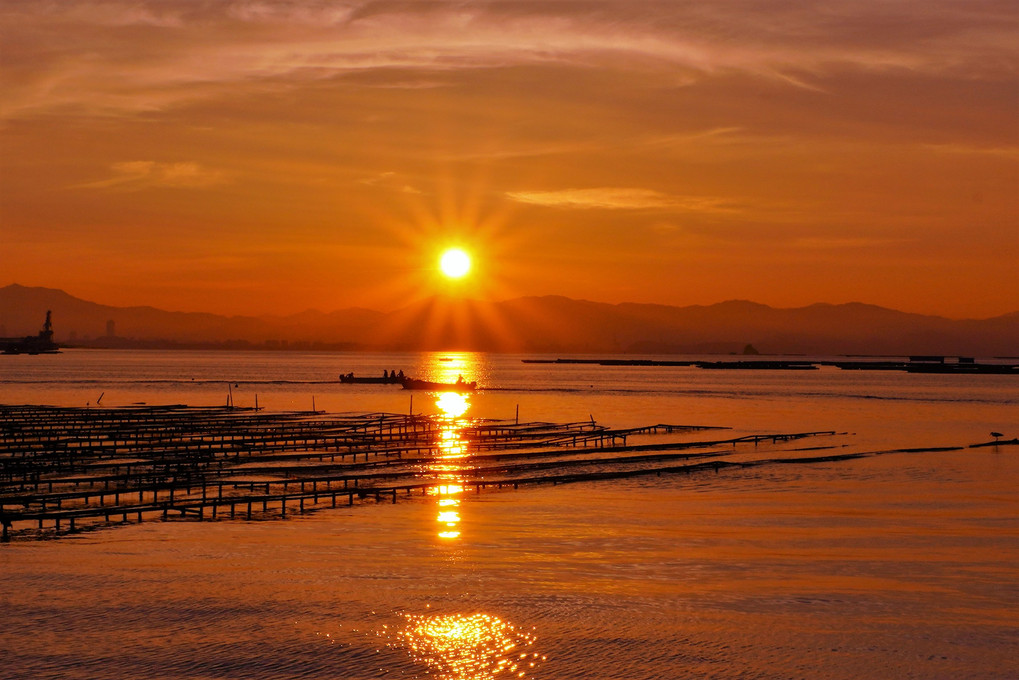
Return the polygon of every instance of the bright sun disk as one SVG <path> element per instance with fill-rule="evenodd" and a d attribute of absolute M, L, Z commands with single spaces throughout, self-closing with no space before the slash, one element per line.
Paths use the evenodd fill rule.
<path fill-rule="evenodd" d="M 469 255 L 461 249 L 457 248 L 453 248 L 445 251 L 442 256 L 440 262 L 440 268 L 444 275 L 450 278 L 460 278 L 464 276 L 469 272 L 471 265 L 471 260 Z"/>

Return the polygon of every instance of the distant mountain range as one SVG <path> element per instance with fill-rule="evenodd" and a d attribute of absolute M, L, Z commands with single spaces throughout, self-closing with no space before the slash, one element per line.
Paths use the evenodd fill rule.
<path fill-rule="evenodd" d="M 34 335 L 41 328 L 47 310 L 52 310 L 56 342 L 90 347 L 191 347 L 383 350 L 476 350 L 518 352 L 663 354 L 686 353 L 739 353 L 749 344 L 764 354 L 837 354 L 884 355 L 934 354 L 988 357 L 1019 355 L 1019 312 L 982 320 L 953 320 L 935 316 L 912 314 L 860 303 L 816 304 L 800 308 L 778 309 L 747 301 L 730 301 L 707 306 L 676 307 L 636 303 L 606 304 L 554 296 L 518 298 L 499 302 L 434 298 L 388 313 L 356 308 L 327 313 L 307 311 L 287 316 L 225 316 L 203 313 L 169 312 L 150 307 L 115 307 L 82 300 L 60 290 L 16 285 L 0 288 L 0 336 Z"/>

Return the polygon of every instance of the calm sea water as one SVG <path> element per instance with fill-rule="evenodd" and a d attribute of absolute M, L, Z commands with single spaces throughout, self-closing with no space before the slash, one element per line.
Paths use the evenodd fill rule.
<path fill-rule="evenodd" d="M 763 467 L 701 475 L 638 479 L 469 495 L 458 508 L 460 533 L 454 541 L 435 534 L 435 507 L 428 500 L 324 510 L 284 521 L 143 523 L 48 541 L 15 541 L 0 548 L 0 678 L 419 678 L 466 679 L 837 678 L 1019 678 L 1019 448 L 993 447 L 934 453 L 901 453 L 819 465 Z M 375 375 L 394 368 L 422 377 L 475 380 L 489 388 L 470 397 L 470 416 L 554 421 L 595 419 L 612 427 L 664 422 L 732 427 L 734 433 L 835 430 L 840 451 L 964 445 L 988 440 L 990 430 L 1019 435 L 1019 384 L 1010 376 L 964 376 L 842 371 L 772 372 L 523 364 L 518 356 L 462 354 L 342 354 L 71 351 L 47 357 L 0 357 L 0 403 L 103 405 L 179 403 L 255 405 L 271 409 L 343 411 L 438 412 L 434 397 L 389 386 L 340 386 L 337 373 Z"/>

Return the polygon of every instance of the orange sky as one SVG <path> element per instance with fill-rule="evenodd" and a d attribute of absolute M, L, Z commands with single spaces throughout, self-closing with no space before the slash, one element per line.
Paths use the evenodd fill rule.
<path fill-rule="evenodd" d="M 0 0 L 0 284 L 48 285 L 105 304 L 250 314 L 361 306 L 386 310 L 443 290 L 493 299 L 550 293 L 607 302 L 631 301 L 686 305 L 741 298 L 781 307 L 857 300 L 905 310 L 957 317 L 987 317 L 1019 309 L 1019 84 L 1017 80 L 1019 13 L 1013 0 L 780 2 L 776 0 L 700 2 L 337 2 L 77 0 L 70 2 Z M 475 252 L 475 271 L 461 284 L 440 284 L 433 271 L 440 248 L 456 242 Z"/>

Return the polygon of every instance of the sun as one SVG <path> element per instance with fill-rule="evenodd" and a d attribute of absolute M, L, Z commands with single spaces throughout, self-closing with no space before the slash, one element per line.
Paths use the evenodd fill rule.
<path fill-rule="evenodd" d="M 444 275 L 449 278 L 456 279 L 464 277 L 471 270 L 471 258 L 465 251 L 459 248 L 452 248 L 445 251 L 442 255 L 440 261 L 440 268 Z"/>

